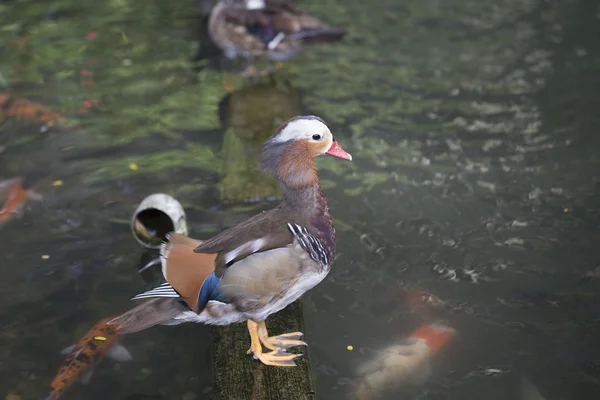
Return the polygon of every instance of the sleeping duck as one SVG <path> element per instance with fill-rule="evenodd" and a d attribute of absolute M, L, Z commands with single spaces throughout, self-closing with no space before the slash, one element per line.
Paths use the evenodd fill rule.
<path fill-rule="evenodd" d="M 317 19 L 299 10 L 288 0 L 220 0 L 214 7 L 210 15 L 208 29 L 210 36 L 215 43 L 224 53 L 226 57 L 232 59 L 241 57 L 252 60 L 285 61 L 299 52 L 307 45 L 340 40 L 345 34 L 346 30 L 330 27 Z"/>

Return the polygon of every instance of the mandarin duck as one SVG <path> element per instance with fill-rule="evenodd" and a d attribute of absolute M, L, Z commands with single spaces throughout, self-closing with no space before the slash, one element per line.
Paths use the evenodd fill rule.
<path fill-rule="evenodd" d="M 325 196 L 321 189 L 313 158 L 325 154 L 348 160 L 353 158 L 340 147 L 322 119 L 314 116 L 298 116 L 284 123 L 265 143 L 261 153 L 261 165 L 264 171 L 275 176 L 279 181 L 283 195 L 283 202 L 273 209 L 263 212 L 204 241 L 194 239 L 178 234 L 170 234 L 160 250 L 162 270 L 166 283 L 138 295 L 132 299 L 150 299 L 118 317 L 110 322 L 117 324 L 119 333 L 133 333 L 158 324 L 172 325 L 188 322 L 224 325 L 246 321 L 252 342 L 248 353 L 267 365 L 278 366 L 295 366 L 293 359 L 300 355 L 286 353 L 287 348 L 306 344 L 299 340 L 303 335 L 300 331 L 270 337 L 264 321 L 268 316 L 281 310 L 324 279 L 330 270 L 334 259 L 336 244 L 335 231 Z M 263 345 L 272 352 L 263 353 Z"/>
<path fill-rule="evenodd" d="M 224 52 L 225 56 L 231 59 L 238 57 L 253 59 L 263 59 L 273 61 L 285 61 L 300 51 L 304 46 L 319 43 L 337 41 L 345 35 L 346 31 L 328 26 L 317 19 L 299 10 L 288 0 L 220 0 L 211 11 L 208 24 L 208 32 L 215 44 Z"/>

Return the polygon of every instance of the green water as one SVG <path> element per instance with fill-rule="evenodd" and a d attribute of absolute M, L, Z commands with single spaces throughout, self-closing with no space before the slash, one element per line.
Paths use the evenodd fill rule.
<path fill-rule="evenodd" d="M 338 258 L 328 279 L 305 296 L 306 338 L 316 376 L 318 399 L 342 399 L 351 388 L 356 368 L 384 345 L 408 336 L 422 321 L 406 308 L 405 288 L 419 288 L 435 294 L 448 304 L 435 315 L 458 331 L 458 338 L 435 359 L 429 381 L 416 388 L 398 387 L 388 399 L 520 399 L 520 376 L 530 377 L 546 399 L 595 399 L 600 388 L 600 284 L 582 277 L 599 265 L 600 177 L 598 94 L 600 90 L 600 6 L 594 0 L 530 1 L 423 0 L 391 1 L 298 0 L 297 5 L 334 26 L 346 27 L 350 34 L 340 43 L 306 50 L 278 71 L 299 94 L 299 113 L 324 117 L 340 144 L 355 157 L 353 163 L 322 159 L 317 164 L 338 230 Z M 196 1 L 13 1 L 0 2 L 0 92 L 28 98 L 60 112 L 67 120 L 66 126 L 40 130 L 40 123 L 5 117 L 0 123 L 0 178 L 44 172 L 43 203 L 31 202 L 23 217 L 1 227 L 0 335 L 0 397 L 12 393 L 24 399 L 43 398 L 63 357 L 57 354 L 100 319 L 130 307 L 129 297 L 147 287 L 136 271 L 143 253 L 129 232 L 128 220 L 137 203 L 149 193 L 164 192 L 174 195 L 185 206 L 193 237 L 207 237 L 273 203 L 224 204 L 219 189 L 223 167 L 223 75 L 197 54 L 207 48 Z M 204 326 L 188 324 L 177 327 L 157 327 L 124 341 L 135 359 L 128 363 L 102 362 L 88 386 L 74 386 L 64 399 L 135 399 L 134 394 L 173 399 L 208 399 L 212 396 L 211 330 Z"/>

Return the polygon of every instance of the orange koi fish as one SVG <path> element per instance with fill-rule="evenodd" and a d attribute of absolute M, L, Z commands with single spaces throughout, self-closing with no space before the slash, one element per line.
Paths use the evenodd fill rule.
<path fill-rule="evenodd" d="M 400 343 L 395 343 L 378 352 L 377 356 L 363 365 L 358 372 L 360 376 L 356 397 L 361 400 L 367 400 L 379 397 L 383 394 L 398 388 L 402 385 L 421 385 L 431 376 L 431 368 L 430 361 L 439 351 L 455 337 L 456 331 L 449 327 L 438 324 L 429 324 L 419 328 L 406 340 Z"/>
<path fill-rule="evenodd" d="M 0 94 L 0 116 L 5 117 L 21 119 L 34 122 L 40 122 L 46 125 L 51 125 L 55 124 L 60 125 L 65 125 L 65 120 L 60 114 L 41 104 L 23 98 L 19 98 L 6 94 Z"/>
<path fill-rule="evenodd" d="M 28 199 L 41 200 L 42 196 L 32 190 L 34 188 L 24 188 L 23 186 L 24 178 L 15 178 L 0 182 L 0 207 L 0 227 L 14 216 L 19 216 Z"/>
<path fill-rule="evenodd" d="M 55 377 L 50 385 L 51 391 L 46 400 L 57 400 L 76 380 L 86 385 L 92 376 L 95 366 L 106 356 L 107 356 L 118 362 L 124 362 L 132 359 L 131 355 L 127 349 L 118 343 L 120 336 L 117 332 L 117 326 L 106 324 L 115 317 L 102 319 L 95 325 L 75 344 L 68 347 L 61 351 L 61 354 L 68 354 Z"/>

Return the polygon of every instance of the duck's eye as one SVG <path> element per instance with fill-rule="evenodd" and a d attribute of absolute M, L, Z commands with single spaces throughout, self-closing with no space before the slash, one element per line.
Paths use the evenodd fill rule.
<path fill-rule="evenodd" d="M 313 140 L 319 140 L 321 139 L 321 135 L 317 134 L 314 134 L 312 137 Z"/>

